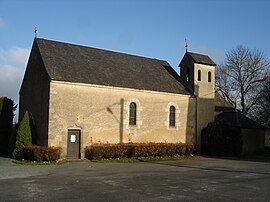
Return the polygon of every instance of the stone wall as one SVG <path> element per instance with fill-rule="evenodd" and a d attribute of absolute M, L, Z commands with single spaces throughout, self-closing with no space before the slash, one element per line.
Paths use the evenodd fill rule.
<path fill-rule="evenodd" d="M 32 115 L 36 130 L 38 135 L 37 140 L 37 145 L 47 146 L 48 142 L 48 116 L 49 90 L 50 80 L 45 68 L 38 48 L 35 42 L 34 42 L 30 57 L 28 62 L 23 81 L 20 91 L 19 102 L 19 121 L 21 120 L 25 112 L 28 111 Z"/>
<path fill-rule="evenodd" d="M 50 90 L 49 124 L 48 141 L 49 146 L 61 146 L 63 149 L 63 156 L 66 156 L 67 144 L 67 133 L 68 129 L 80 129 L 82 134 L 81 143 L 81 152 L 83 157 L 83 151 L 86 146 L 97 143 L 158 142 L 195 142 L 195 99 L 193 96 L 176 94 L 129 89 L 83 84 L 77 84 L 65 82 L 51 81 Z M 137 106 L 137 122 L 136 126 L 129 126 L 129 106 L 131 102 L 135 102 Z M 169 127 L 169 109 L 172 104 L 176 109 L 176 127 Z"/>
<path fill-rule="evenodd" d="M 213 66 L 195 63 L 194 66 L 194 93 L 197 97 L 197 141 L 200 145 L 201 139 L 201 133 L 202 129 L 206 127 L 208 123 L 212 122 L 214 121 L 215 101 L 215 67 Z M 211 82 L 208 81 L 208 72 L 211 72 Z M 198 78 L 198 73 L 199 69 L 201 72 L 201 78 L 199 82 Z"/>

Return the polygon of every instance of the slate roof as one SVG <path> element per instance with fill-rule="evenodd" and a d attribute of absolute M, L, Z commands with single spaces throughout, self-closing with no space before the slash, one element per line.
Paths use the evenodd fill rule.
<path fill-rule="evenodd" d="M 216 65 L 210 57 L 206 55 L 190 52 L 186 52 L 184 56 L 184 57 L 188 57 L 188 59 L 192 59 L 194 63 L 204 64 L 213 66 L 217 66 Z"/>
<path fill-rule="evenodd" d="M 166 61 L 133 55 L 84 46 L 49 40 L 40 38 L 36 38 L 34 44 L 37 44 L 39 50 L 46 69 L 51 79 L 54 80 L 72 82 L 110 86 L 156 91 L 181 94 L 191 94 L 180 82 L 180 77 Z"/>
<path fill-rule="evenodd" d="M 228 102 L 216 91 L 215 94 L 215 111 L 224 111 L 234 109 L 233 106 L 234 105 L 232 105 Z"/>
<path fill-rule="evenodd" d="M 237 110 L 230 110 L 232 111 L 227 111 L 223 112 L 216 117 L 216 120 L 225 120 L 231 124 L 235 126 L 238 126 L 242 128 L 251 129 L 265 129 L 263 126 L 253 120 L 249 118 L 239 111 Z"/>

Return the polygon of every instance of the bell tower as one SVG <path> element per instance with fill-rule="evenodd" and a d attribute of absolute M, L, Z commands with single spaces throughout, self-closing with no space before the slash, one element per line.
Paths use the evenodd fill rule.
<path fill-rule="evenodd" d="M 180 69 L 180 77 L 182 82 L 194 95 L 196 99 L 196 103 L 195 109 L 196 107 L 195 119 L 196 123 L 197 143 L 199 146 L 201 143 L 201 133 L 202 129 L 206 127 L 208 123 L 214 121 L 215 99 L 215 68 L 216 64 L 206 55 L 196 53 L 188 52 L 187 50 L 179 65 Z"/>

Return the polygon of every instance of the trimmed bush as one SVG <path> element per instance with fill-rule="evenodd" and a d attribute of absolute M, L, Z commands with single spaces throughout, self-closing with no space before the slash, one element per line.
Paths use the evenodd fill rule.
<path fill-rule="evenodd" d="M 102 159 L 115 158 L 119 158 L 128 157 L 129 155 L 129 145 L 113 144 L 98 144 L 90 147 L 86 147 L 85 152 L 85 157 L 88 159 Z"/>
<path fill-rule="evenodd" d="M 202 130 L 202 154 L 218 156 L 237 156 L 241 155 L 243 142 L 242 140 L 241 131 L 240 127 L 234 126 L 228 123 L 223 120 L 219 121 L 218 121 L 211 123 L 209 123 L 206 128 Z"/>
<path fill-rule="evenodd" d="M 16 108 L 17 107 L 14 103 L 14 101 L 6 97 L 0 97 L 0 153 L 7 154 L 8 152 L 8 146 L 10 138 L 12 133 L 13 121 L 14 114 L 13 112 Z"/>
<path fill-rule="evenodd" d="M 124 158 L 124 157 L 128 158 L 151 157 L 161 157 L 170 156 L 187 155 L 195 153 L 196 147 L 194 144 L 174 143 L 129 143 L 127 144 L 96 144 L 85 148 L 85 157 L 88 159 L 99 159 L 120 158 Z"/>
<path fill-rule="evenodd" d="M 11 149 L 13 158 L 18 159 L 22 159 L 22 150 L 25 145 L 32 145 L 32 137 L 34 133 L 33 132 L 33 127 L 31 119 L 31 117 L 28 112 L 26 112 L 23 117 L 21 121 L 19 122 L 15 128 L 16 129 L 14 132 L 15 138 L 12 138 L 11 145 Z M 15 142 L 12 141 L 16 140 L 15 141 Z"/>
<path fill-rule="evenodd" d="M 55 162 L 60 159 L 62 149 L 59 147 L 45 147 L 41 146 L 27 145 L 22 148 L 22 158 L 26 160 L 42 162 L 41 161 Z"/>

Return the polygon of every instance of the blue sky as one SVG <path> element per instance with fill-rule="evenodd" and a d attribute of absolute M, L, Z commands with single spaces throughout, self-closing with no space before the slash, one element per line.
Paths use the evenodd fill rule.
<path fill-rule="evenodd" d="M 258 48 L 265 53 L 266 58 L 270 59 L 270 0 L 264 0 L 193 0 L 134 0 L 99 0 L 95 1 L 79 0 L 48 0 L 44 1 L 32 0 L 0 0 L 0 95 L 11 97 L 18 104 L 18 94 L 29 53 L 34 39 L 34 27 L 38 28 L 38 37 L 68 42 L 150 57 L 167 60 L 175 70 L 179 71 L 177 67 L 185 51 L 185 37 L 187 37 L 189 50 L 209 55 L 217 64 L 225 59 L 225 53 L 240 44 L 252 48 Z"/>

